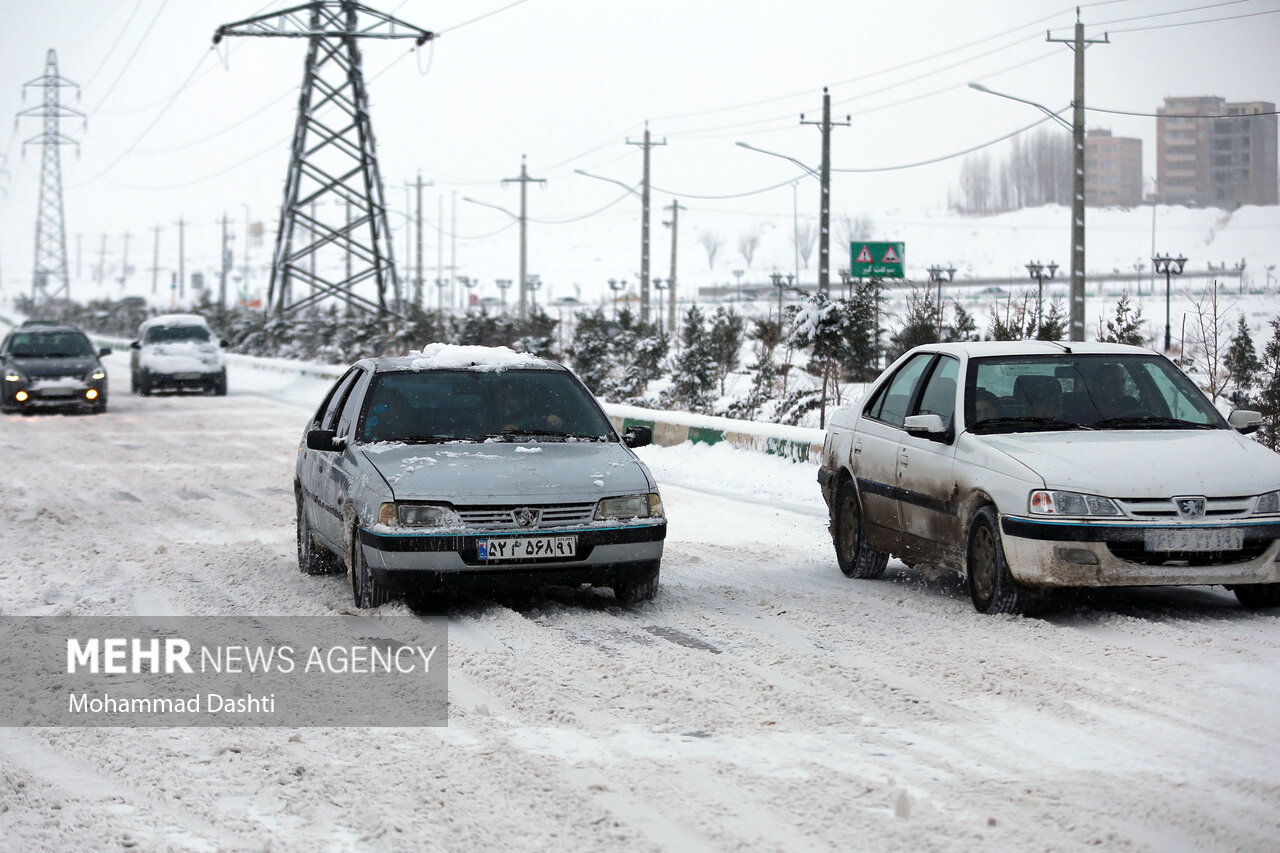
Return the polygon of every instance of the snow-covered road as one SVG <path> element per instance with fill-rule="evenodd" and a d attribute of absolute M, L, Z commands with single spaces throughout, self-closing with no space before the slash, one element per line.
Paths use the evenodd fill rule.
<path fill-rule="evenodd" d="M 895 562 L 881 581 L 847 581 L 835 565 L 812 467 L 724 448 L 684 447 L 641 450 L 658 476 L 671 520 L 661 592 L 652 604 L 620 610 L 606 594 L 561 590 L 518 602 L 469 599 L 449 603 L 450 722 L 447 728 L 0 729 L 0 847 L 16 850 L 798 850 L 1280 850 L 1280 614 L 1244 612 L 1225 591 L 1205 588 L 1121 591 L 1089 596 L 1045 618 L 985 617 L 974 612 L 959 582 L 927 579 Z M 325 616 L 352 610 L 345 578 L 302 576 L 294 558 L 291 474 L 299 434 L 325 383 L 242 369 L 233 371 L 229 397 L 131 397 L 124 358 L 111 357 L 112 408 L 104 417 L 0 417 L 0 612 L 7 614 L 160 614 Z M 411 635 L 428 615 L 394 603 L 373 614 L 392 633 Z"/>

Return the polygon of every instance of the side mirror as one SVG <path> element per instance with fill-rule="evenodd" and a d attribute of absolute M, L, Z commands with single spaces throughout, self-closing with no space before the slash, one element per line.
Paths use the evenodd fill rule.
<path fill-rule="evenodd" d="M 224 349 L 227 348 L 228 344 L 226 340 L 224 339 L 223 339 L 219 341 L 219 346 Z"/>
<path fill-rule="evenodd" d="M 650 445 L 652 442 L 652 428 L 642 425 L 634 425 L 626 429 L 623 438 L 625 444 L 631 448 L 638 448 Z"/>
<path fill-rule="evenodd" d="M 947 433 L 947 428 L 940 415 L 934 414 L 924 414 L 905 417 L 904 427 L 908 434 L 933 440 L 945 440 Z"/>
<path fill-rule="evenodd" d="M 335 430 L 311 429 L 306 433 L 306 444 L 309 449 L 328 452 L 339 452 L 345 448 L 346 440 L 335 438 Z"/>
<path fill-rule="evenodd" d="M 1257 431 L 1263 420 L 1263 415 L 1259 411 L 1241 409 L 1232 412 L 1228 418 L 1229 425 L 1242 434 L 1247 435 Z"/>
<path fill-rule="evenodd" d="M 110 347 L 104 347 L 99 349 L 98 354 L 99 358 L 105 357 L 111 355 L 113 351 Z"/>
<path fill-rule="evenodd" d="M 130 348 L 134 350 L 139 350 L 141 347 L 140 341 L 135 340 L 130 343 Z"/>

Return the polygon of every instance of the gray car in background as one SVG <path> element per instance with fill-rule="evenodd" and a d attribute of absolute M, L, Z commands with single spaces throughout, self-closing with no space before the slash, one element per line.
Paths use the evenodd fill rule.
<path fill-rule="evenodd" d="M 495 590 L 517 585 L 588 584 L 611 587 L 620 602 L 628 604 L 651 598 L 656 591 L 667 524 L 655 480 L 631 449 L 651 442 L 649 428 L 635 426 L 620 436 L 587 388 L 564 366 L 502 348 L 432 345 L 419 354 L 358 361 L 335 383 L 306 427 L 297 458 L 295 484 L 299 568 L 310 574 L 347 570 L 357 607 L 377 607 L 399 591 L 480 584 Z"/>

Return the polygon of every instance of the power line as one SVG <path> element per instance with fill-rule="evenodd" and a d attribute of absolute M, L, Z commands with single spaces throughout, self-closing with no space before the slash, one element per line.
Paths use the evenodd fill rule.
<path fill-rule="evenodd" d="M 168 0 L 163 0 L 148 26 L 122 68 L 99 101 L 97 107 L 90 111 L 90 116 L 94 115 L 101 105 L 106 102 L 132 64 L 142 47 L 146 42 L 168 3 Z"/>
<path fill-rule="evenodd" d="M 1220 22 L 1244 19 L 1280 13 L 1280 9 L 1275 10 L 1266 10 L 1258 12 L 1201 20 L 1131 28 L 1111 30 L 1112 33 L 1126 33 L 1151 31 Z"/>
<path fill-rule="evenodd" d="M 1183 118 L 1204 119 L 1237 119 L 1250 118 L 1256 116 L 1271 116 L 1280 115 L 1280 111 L 1266 111 L 1243 114 L 1223 115 L 1192 115 L 1179 113 L 1175 114 L 1169 114 L 1147 113 L 1091 107 L 1085 106 L 1086 111 L 1100 112 L 1110 114 L 1141 117 L 1185 119 Z"/>

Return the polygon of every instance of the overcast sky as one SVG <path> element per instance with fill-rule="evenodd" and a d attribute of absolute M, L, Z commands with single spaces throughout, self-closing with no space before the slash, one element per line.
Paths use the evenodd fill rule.
<path fill-rule="evenodd" d="M 641 140 L 646 120 L 653 135 L 652 174 L 655 207 L 677 194 L 693 211 L 738 212 L 747 217 L 791 217 L 796 165 L 734 146 L 740 140 L 818 166 L 820 133 L 799 121 L 820 118 L 822 86 L 831 90 L 835 118 L 852 122 L 832 132 L 832 159 L 835 169 L 880 169 L 944 157 L 1012 133 L 1042 118 L 1034 108 L 968 89 L 971 80 L 1061 110 L 1071 101 L 1073 51 L 1045 37 L 1069 38 L 1076 9 L 1055 0 L 854 3 L 829 1 L 593 0 L 383 0 L 369 5 L 440 35 L 418 51 L 407 41 L 364 41 L 364 67 L 388 204 L 403 211 L 406 183 L 422 172 L 430 228 L 441 205 L 461 244 L 509 224 L 507 215 L 460 200 L 467 196 L 515 211 L 519 189 L 499 181 L 519 175 L 521 155 L 546 186 L 530 188 L 530 214 L 543 228 L 582 229 L 602 219 L 638 222 L 638 204 L 630 198 L 587 217 L 625 194 L 619 186 L 575 174 L 579 169 L 634 185 L 641 177 Z M 125 231 L 131 232 L 130 263 L 149 267 L 154 227 L 162 228 L 161 266 L 176 252 L 177 220 L 187 219 L 188 265 L 213 264 L 224 210 L 239 234 L 246 218 L 271 221 L 279 211 L 306 45 L 298 39 L 234 38 L 213 49 L 210 39 L 218 25 L 297 4 L 256 0 L 46 0 L 8 5 L 0 40 L 0 116 L 38 105 L 41 93 L 21 85 L 43 73 L 47 50 L 56 49 L 60 73 L 81 87 L 63 90 L 64 103 L 88 114 L 88 121 L 64 120 L 61 130 L 81 143 L 61 150 L 72 278 L 79 234 L 81 277 L 87 277 L 106 233 L 108 265 L 120 262 Z M 1086 101 L 1091 107 L 1152 113 L 1166 95 L 1217 95 L 1232 100 L 1280 100 L 1280 1 L 1113 0 L 1080 6 L 1089 38 L 1110 34 L 1110 43 L 1088 48 Z M 7 287 L 30 281 L 41 151 L 21 142 L 41 132 L 40 119 L 23 118 L 4 146 L 7 193 L 0 203 L 0 262 Z M 925 209 L 944 205 L 962 158 L 922 168 L 834 175 L 833 211 Z M 1154 119 L 1092 112 L 1088 125 L 1143 138 L 1147 174 L 1154 168 Z M 805 178 L 795 193 L 802 213 L 817 212 L 817 183 Z"/>

